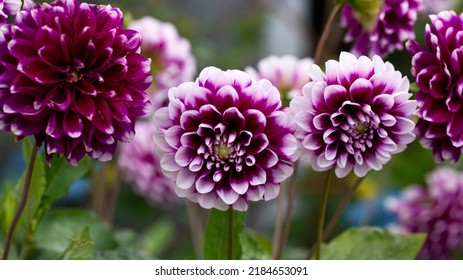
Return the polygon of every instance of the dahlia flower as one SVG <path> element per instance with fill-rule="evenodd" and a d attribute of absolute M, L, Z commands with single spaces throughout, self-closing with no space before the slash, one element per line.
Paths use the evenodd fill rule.
<path fill-rule="evenodd" d="M 461 64 L 463 60 L 463 52 L 461 48 L 463 41 L 461 34 L 463 33 L 463 14 L 458 16 L 452 11 L 446 11 L 430 16 L 432 23 L 426 26 L 425 39 L 426 49 L 413 40 L 407 44 L 408 51 L 413 55 L 412 62 L 412 74 L 416 79 L 416 83 L 419 89 L 416 98 L 418 102 L 418 112 L 417 135 L 421 138 L 420 142 L 425 148 L 432 149 L 435 160 L 439 162 L 446 160 L 454 163 L 459 159 L 463 145 L 463 126 L 461 122 L 463 115 L 463 78 Z"/>
<path fill-rule="evenodd" d="M 428 187 L 414 186 L 409 187 L 404 190 L 399 197 L 391 197 L 386 200 L 386 208 L 397 215 L 398 221 L 396 225 L 391 225 L 391 229 L 403 233 L 417 233 L 421 232 L 427 234 L 427 238 L 417 258 L 424 259 L 449 259 L 455 250 L 463 248 L 463 174 L 455 171 L 449 168 L 440 168 L 428 175 L 427 180 Z"/>
<path fill-rule="evenodd" d="M 128 143 L 122 143 L 118 156 L 118 165 L 126 178 L 133 183 L 134 190 L 146 197 L 151 201 L 157 203 L 167 203 L 179 200 L 174 191 L 174 181 L 166 176 L 162 173 L 158 156 L 154 150 L 154 146 L 153 135 L 155 127 L 150 121 L 138 120 L 135 127 L 136 133 L 132 142 Z"/>
<path fill-rule="evenodd" d="M 7 18 L 10 16 L 16 15 L 16 14 L 19 10 L 22 4 L 22 0 L 0 0 L 0 23 L 2 23 L 6 22 Z"/>
<path fill-rule="evenodd" d="M 173 24 L 159 21 L 151 17 L 144 17 L 130 23 L 128 27 L 139 32 L 143 39 L 141 47 L 141 53 L 152 59 L 152 64 L 151 73 L 153 76 L 153 82 L 148 91 L 154 104 L 158 108 L 168 100 L 167 93 L 169 88 L 178 85 L 183 82 L 193 81 L 193 76 L 196 71 L 196 61 L 191 52 L 191 48 L 188 40 L 179 36 L 177 30 Z"/>
<path fill-rule="evenodd" d="M 377 15 L 371 30 L 366 29 L 364 25 L 361 24 L 362 20 L 356 17 L 354 9 L 348 4 L 344 6 L 341 19 L 341 26 L 348 29 L 343 41 L 349 43 L 353 43 L 351 50 L 355 55 L 367 55 L 371 57 L 374 55 L 378 55 L 384 58 L 389 54 L 397 50 L 403 49 L 403 43 L 408 40 L 415 37 L 413 27 L 417 19 L 417 14 L 422 8 L 421 0 L 384 0 L 382 7 Z"/>
<path fill-rule="evenodd" d="M 294 161 L 298 158 L 298 145 L 294 134 L 296 125 L 281 105 L 279 91 L 266 79 L 256 81 L 244 72 L 236 70 L 223 71 L 214 67 L 206 67 L 199 75 L 196 81 L 183 83 L 169 90 L 169 105 L 154 112 L 154 121 L 157 128 L 154 135 L 155 143 L 160 155 L 161 166 L 168 177 L 176 179 L 175 190 L 180 197 L 186 197 L 193 201 L 197 201 L 203 208 L 214 208 L 225 210 L 231 206 L 234 210 L 246 211 L 249 201 L 270 200 L 278 195 L 281 183 L 292 174 Z"/>
<path fill-rule="evenodd" d="M 299 59 L 292 55 L 284 55 L 280 57 L 274 56 L 266 57 L 258 62 L 257 70 L 251 67 L 248 67 L 244 70 L 256 80 L 264 78 L 269 80 L 279 91 L 284 105 L 287 105 L 292 98 L 299 95 L 302 95 L 302 88 L 306 83 L 310 81 L 308 74 L 310 67 L 313 63 L 313 59 L 307 58 Z"/>
<path fill-rule="evenodd" d="M 390 160 L 392 154 L 398 153 L 405 149 L 407 144 L 413 141 L 415 136 L 412 132 L 415 126 L 411 119 L 416 109 L 416 101 L 410 100 L 409 85 L 408 79 L 395 70 L 392 64 L 385 62 L 378 56 L 374 56 L 372 60 L 364 56 L 357 58 L 348 52 L 341 52 L 339 62 L 330 59 L 326 64 L 326 75 L 317 65 L 313 65 L 309 74 L 312 80 L 303 87 L 303 96 L 297 96 L 290 102 L 290 108 L 298 126 L 297 138 L 300 139 L 305 152 L 304 157 L 309 159 L 314 170 L 321 171 L 335 168 L 335 172 L 338 177 L 343 177 L 353 170 L 356 175 L 360 177 L 365 176 L 370 169 L 380 170 L 384 164 Z"/>
<path fill-rule="evenodd" d="M 148 95 L 143 91 L 151 84 L 150 61 L 137 52 L 141 43 L 141 37 L 136 31 L 123 28 L 123 16 L 120 10 L 109 6 L 80 3 L 75 0 L 59 0 L 50 4 L 44 3 L 40 5 L 29 2 L 17 15 L 14 24 L 2 26 L 0 45 L 0 129 L 12 132 L 19 138 L 33 135 L 39 145 L 44 142 L 48 160 L 54 155 L 64 155 L 71 164 L 76 165 L 85 154 L 100 161 L 110 160 L 115 152 L 118 141 L 128 142 L 133 138 L 135 118 L 146 114 L 149 107 Z"/>

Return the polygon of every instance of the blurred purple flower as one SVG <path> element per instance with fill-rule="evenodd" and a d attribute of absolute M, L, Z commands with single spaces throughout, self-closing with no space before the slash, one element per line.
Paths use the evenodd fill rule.
<path fill-rule="evenodd" d="M 398 224 L 392 225 L 390 229 L 403 233 L 417 233 L 421 232 L 427 234 L 427 239 L 418 257 L 421 259 L 449 259 L 454 251 L 462 248 L 463 242 L 463 173 L 457 172 L 449 168 L 439 168 L 427 176 L 428 189 L 418 186 L 410 186 L 402 192 L 399 198 L 395 197 L 391 197 L 386 200 L 386 207 L 398 216 Z"/>
<path fill-rule="evenodd" d="M 143 39 L 141 47 L 142 54 L 152 59 L 152 64 L 151 73 L 153 76 L 153 82 L 148 91 L 151 96 L 151 99 L 156 109 L 162 106 L 168 100 L 167 93 L 169 88 L 176 86 L 183 82 L 193 81 L 193 76 L 196 71 L 196 61 L 191 52 L 190 44 L 188 40 L 179 36 L 177 30 L 173 24 L 159 21 L 151 17 L 144 17 L 130 23 L 128 27 L 139 32 Z"/>
<path fill-rule="evenodd" d="M 424 8 L 423 12 L 427 14 L 432 14 L 447 10 L 452 10 L 457 7 L 460 1 L 458 0 L 422 0 Z"/>
<path fill-rule="evenodd" d="M 343 41 L 349 43 L 353 43 L 351 51 L 354 55 L 367 55 L 371 57 L 378 55 L 384 58 L 385 57 L 396 50 L 401 50 L 405 41 L 415 38 L 413 27 L 417 19 L 418 12 L 422 9 L 422 4 L 421 0 L 385 0 L 376 18 L 372 30 L 366 30 L 355 16 L 353 8 L 348 4 L 345 5 L 342 12 L 341 26 L 348 29 Z"/>
<path fill-rule="evenodd" d="M 463 77 L 462 73 L 463 51 L 461 47 L 463 43 L 463 14 L 458 16 L 452 11 L 446 11 L 430 16 L 432 23 L 426 26 L 425 39 L 426 49 L 413 40 L 407 44 L 407 49 L 413 56 L 411 73 L 415 78 L 419 90 L 416 96 L 418 103 L 418 113 L 417 134 L 421 139 L 421 144 L 425 147 L 433 150 L 434 157 L 437 162 L 445 160 L 455 163 L 460 157 L 463 145 L 463 125 L 461 121 L 463 117 Z"/>
<path fill-rule="evenodd" d="M 19 10 L 22 4 L 22 0 L 0 0 L 0 22 L 6 22 L 7 18 L 10 16 L 16 15 L 16 14 Z"/>
<path fill-rule="evenodd" d="M 326 64 L 326 74 L 315 64 L 309 73 L 312 81 L 305 85 L 303 89 L 303 96 L 295 97 L 290 104 L 290 108 L 295 117 L 298 128 L 296 136 L 300 139 L 306 153 L 304 156 L 310 160 L 315 171 L 322 171 L 334 168 L 338 177 L 343 177 L 353 170 L 356 175 L 360 177 L 365 176 L 370 169 L 380 170 L 384 164 L 390 160 L 392 154 L 398 153 L 405 149 L 407 144 L 413 141 L 415 136 L 412 132 L 415 126 L 411 119 L 416 109 L 416 101 L 410 100 L 409 81 L 388 62 L 383 62 L 379 56 L 374 56 L 372 61 L 364 55 L 357 59 L 354 55 L 342 51 L 339 62 L 330 59 Z"/>
<path fill-rule="evenodd" d="M 236 210 L 245 211 L 248 206 L 248 201 L 271 200 L 278 195 L 281 183 L 292 174 L 294 161 L 298 158 L 298 145 L 294 134 L 296 125 L 282 107 L 278 90 L 267 80 L 253 81 L 251 77 L 244 72 L 236 70 L 223 71 L 214 67 L 209 67 L 202 70 L 196 82 L 183 83 L 169 91 L 169 105 L 155 112 L 154 119 L 157 128 L 154 139 L 161 158 L 161 166 L 167 176 L 176 179 L 176 192 L 181 197 L 187 197 L 193 201 L 197 201 L 203 208 L 217 208 L 225 211 L 230 205 Z"/>
<path fill-rule="evenodd" d="M 178 198 L 174 191 L 174 180 L 166 177 L 162 172 L 158 156 L 154 150 L 153 134 L 155 129 L 154 125 L 150 122 L 143 120 L 136 121 L 136 133 L 132 142 L 128 143 L 123 143 L 120 148 L 120 152 L 118 155 L 118 164 L 124 175 L 128 180 L 134 183 L 133 187 L 137 192 L 146 197 L 153 202 L 163 204 L 178 201 Z"/>
<path fill-rule="evenodd" d="M 28 0 L 25 10 L 19 12 L 13 25 L 3 25 L 0 42 L 0 129 L 11 132 L 20 138 L 33 135 L 38 144 L 44 143 L 48 160 L 55 154 L 64 155 L 71 164 L 76 165 L 85 154 L 100 161 L 110 160 L 115 152 L 118 141 L 128 142 L 133 138 L 135 118 L 146 114 L 149 107 L 148 95 L 143 91 L 151 84 L 150 61 L 137 52 L 141 43 L 141 37 L 136 31 L 123 28 L 123 16 L 120 10 L 110 6 L 81 3 L 74 0 L 59 0 L 49 4 L 45 3 L 38 5 Z"/>
<path fill-rule="evenodd" d="M 307 58 L 299 59 L 292 55 L 284 55 L 280 57 L 274 56 L 266 57 L 258 62 L 257 70 L 251 67 L 247 67 L 245 70 L 252 77 L 257 80 L 265 78 L 269 80 L 280 92 L 283 103 L 288 103 L 293 97 L 302 95 L 302 87 L 310 80 L 308 73 L 313 62 L 312 58 Z"/>

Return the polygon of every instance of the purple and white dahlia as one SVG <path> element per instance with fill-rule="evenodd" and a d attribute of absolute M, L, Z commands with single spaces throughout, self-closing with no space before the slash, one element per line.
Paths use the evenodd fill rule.
<path fill-rule="evenodd" d="M 174 189 L 174 180 L 165 176 L 162 172 L 158 155 L 154 152 L 154 146 L 153 135 L 155 128 L 151 122 L 143 120 L 138 120 L 135 127 L 136 133 L 132 142 L 128 143 L 121 143 L 120 150 L 118 156 L 118 165 L 124 175 L 129 181 L 133 182 L 135 191 L 146 197 L 151 201 L 157 203 L 169 203 L 179 201 Z"/>
<path fill-rule="evenodd" d="M 398 198 L 392 197 L 386 200 L 386 208 L 397 215 L 398 219 L 397 224 L 391 225 L 391 229 L 403 233 L 427 233 L 427 238 L 422 249 L 418 256 L 421 259 L 449 259 L 456 250 L 463 249 L 463 174 L 449 168 L 440 168 L 428 175 L 427 180 L 428 187 L 426 189 L 420 186 L 412 186 L 405 189 Z"/>
<path fill-rule="evenodd" d="M 416 83 L 419 89 L 416 98 L 418 102 L 418 111 L 417 134 L 420 138 L 421 144 L 426 148 L 432 149 L 435 160 L 439 162 L 446 160 L 455 163 L 460 157 L 463 145 L 463 98 L 463 51 L 461 47 L 463 43 L 463 14 L 457 15 L 452 11 L 445 11 L 438 14 L 430 16 L 432 23 L 426 26 L 425 39 L 426 49 L 414 41 L 409 41 L 406 48 L 413 56 L 411 73 L 416 79 Z"/>
<path fill-rule="evenodd" d="M 348 29 L 344 39 L 346 43 L 353 43 L 350 51 L 356 55 L 367 55 L 370 57 L 377 55 L 384 57 L 396 50 L 402 50 L 404 42 L 415 37 L 413 27 L 417 19 L 418 12 L 422 9 L 422 0 L 385 0 L 381 8 L 374 21 L 371 30 L 367 29 L 356 16 L 354 9 L 348 4 L 345 5 L 342 12 L 341 26 Z"/>
<path fill-rule="evenodd" d="M 298 126 L 297 138 L 299 138 L 305 151 L 305 157 L 309 159 L 314 170 L 321 171 L 335 168 L 335 172 L 338 177 L 343 177 L 353 170 L 356 175 L 360 177 L 365 176 L 370 169 L 380 170 L 384 164 L 390 160 L 392 154 L 398 153 L 405 149 L 407 144 L 413 141 L 415 136 L 412 132 L 415 126 L 411 120 L 416 108 L 416 101 L 408 99 L 413 95 L 409 92 L 409 81 L 388 62 L 384 62 L 379 56 L 374 56 L 372 60 L 364 56 L 357 58 L 348 52 L 341 52 L 339 61 L 329 60 L 326 64 L 326 74 L 317 65 L 313 65 L 309 74 L 312 80 L 303 87 L 303 96 L 297 96 L 290 102 L 290 108 Z"/>
<path fill-rule="evenodd" d="M 284 55 L 280 57 L 276 56 L 270 56 L 263 59 L 258 62 L 257 70 L 251 67 L 248 67 L 244 70 L 256 80 L 265 78 L 269 80 L 280 92 L 283 103 L 289 103 L 290 100 L 296 96 L 302 95 L 302 87 L 311 80 L 308 75 L 308 72 L 314 61 L 310 58 L 299 59 L 292 55 Z"/>
<path fill-rule="evenodd" d="M 167 94 L 169 88 L 176 86 L 183 82 L 193 81 L 193 76 L 196 71 L 196 61 L 191 52 L 191 47 L 189 41 L 179 35 L 174 25 L 170 23 L 160 21 L 151 17 L 144 17 L 130 23 L 128 27 L 137 31 L 141 34 L 143 41 L 141 47 L 141 53 L 152 60 L 151 74 L 153 75 L 153 82 L 148 90 L 152 101 L 158 109 L 168 99 Z"/>
<path fill-rule="evenodd" d="M 115 152 L 118 141 L 128 142 L 133 138 L 134 132 L 135 118 L 144 115 L 150 107 L 148 96 L 144 91 L 151 84 L 150 67 L 150 60 L 137 53 L 141 43 L 141 37 L 136 31 L 123 28 L 123 16 L 120 10 L 109 6 L 80 3 L 75 0 L 59 0 L 50 4 L 44 3 L 40 5 L 28 2 L 24 10 L 20 11 L 12 25 L 4 25 L 0 45 L 0 129 L 11 132 L 19 138 L 34 135 L 39 146 L 43 142 L 48 160 L 54 155 L 64 155 L 71 164 L 76 165 L 85 154 L 100 161 L 110 160 Z"/>
<path fill-rule="evenodd" d="M 157 128 L 154 135 L 155 144 L 161 157 L 161 166 L 167 176 L 176 180 L 176 191 L 178 195 L 197 202 L 204 208 L 233 209 L 243 211 L 247 209 L 249 201 L 270 200 L 278 195 L 281 183 L 292 174 L 294 161 L 298 158 L 298 143 L 294 135 L 297 126 L 281 104 L 279 92 L 269 81 L 264 79 L 256 81 L 244 72 L 236 70 L 223 71 L 214 67 L 206 67 L 199 75 L 196 81 L 184 83 L 169 90 L 169 105 L 154 112 L 154 121 Z"/>

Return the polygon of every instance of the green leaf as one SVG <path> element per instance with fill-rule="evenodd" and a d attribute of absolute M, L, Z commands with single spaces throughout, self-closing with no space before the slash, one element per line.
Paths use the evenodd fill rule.
<path fill-rule="evenodd" d="M 67 260 L 90 260 L 94 259 L 95 251 L 94 245 L 92 239 L 90 235 L 90 230 L 88 226 L 87 226 L 82 229 L 77 231 L 70 237 L 69 244 L 65 251 L 58 257 L 58 259 Z"/>
<path fill-rule="evenodd" d="M 68 246 L 68 239 L 73 236 L 75 232 L 87 226 L 90 228 L 90 236 L 94 243 L 95 249 L 100 250 L 112 250 L 117 247 L 117 243 L 113 235 L 113 233 L 109 225 L 97 217 L 93 212 L 80 209 L 60 209 L 49 212 L 44 218 L 37 229 L 34 241 L 36 248 L 48 251 L 49 255 L 43 256 L 46 258 L 53 254 L 55 255 L 64 251 Z"/>
<path fill-rule="evenodd" d="M 261 235 L 249 229 L 245 228 L 240 235 L 240 242 L 242 253 L 241 259 L 246 260 L 267 260 L 272 259 L 272 244 L 268 239 Z"/>
<path fill-rule="evenodd" d="M 83 176 L 89 171 L 92 162 L 89 157 L 84 157 L 78 164 L 77 166 L 72 166 L 67 162 L 65 158 L 61 157 L 53 157 L 50 162 L 50 168 L 47 169 L 46 175 L 48 184 L 46 189 L 43 203 L 44 207 L 49 207 L 58 199 L 62 198 L 67 193 L 70 186 L 75 181 Z"/>
<path fill-rule="evenodd" d="M 175 227 L 172 221 L 167 219 L 161 219 L 147 229 L 147 230 L 143 235 L 141 243 L 141 247 L 149 253 L 152 257 L 157 257 L 174 241 L 175 233 Z"/>
<path fill-rule="evenodd" d="M 151 258 L 146 253 L 136 248 L 122 247 L 115 250 L 107 250 L 99 251 L 97 250 L 95 254 L 95 259 L 102 260 L 148 260 Z"/>
<path fill-rule="evenodd" d="M 215 209 L 211 209 L 207 226 L 206 228 L 204 244 L 204 258 L 210 260 L 223 260 L 228 259 L 228 255 L 229 217 L 229 211 L 222 211 Z M 241 247 L 239 243 L 239 237 L 244 228 L 245 212 L 233 211 L 233 259 L 241 259 Z"/>
<path fill-rule="evenodd" d="M 45 189 L 47 183 L 45 175 L 45 167 L 40 153 L 37 153 L 36 158 L 34 164 L 27 203 L 24 212 L 24 217 L 26 228 L 30 228 L 34 229 L 37 225 L 38 221 L 35 219 L 35 215 L 39 208 L 41 203 L 42 197 L 44 193 Z M 28 138 L 23 141 L 23 147 L 24 159 L 27 167 L 28 167 L 34 143 L 33 145 Z M 27 170 L 26 170 L 21 178 L 18 182 L 19 193 L 22 193 L 26 174 Z"/>
<path fill-rule="evenodd" d="M 114 237 L 118 245 L 116 249 L 112 250 L 96 250 L 95 255 L 95 259 L 112 260 L 146 260 L 151 259 L 147 253 L 145 248 L 139 246 L 140 238 L 134 230 L 130 229 L 120 229 L 114 231 Z"/>
<path fill-rule="evenodd" d="M 359 228 L 350 228 L 342 233 L 326 245 L 322 245 L 321 252 L 321 258 L 331 260 L 410 260 L 415 259 L 421 248 L 426 238 L 426 234 L 395 234 L 383 228 L 371 227 L 363 227 Z"/>
<path fill-rule="evenodd" d="M 18 198 L 17 192 L 12 184 L 6 184 L 2 192 L 0 199 L 0 223 L 1 233 L 6 236 L 9 227 L 13 218 L 15 212 L 18 206 Z"/>

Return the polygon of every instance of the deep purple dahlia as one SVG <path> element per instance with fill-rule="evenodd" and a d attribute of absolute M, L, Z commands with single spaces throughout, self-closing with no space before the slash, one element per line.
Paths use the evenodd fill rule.
<path fill-rule="evenodd" d="M 178 198 L 174 191 L 174 180 L 165 176 L 162 172 L 160 164 L 159 157 L 154 150 L 154 146 L 153 135 L 155 128 L 151 122 L 143 120 L 136 121 L 136 133 L 132 142 L 128 143 L 122 143 L 118 156 L 118 164 L 124 175 L 129 181 L 133 182 L 133 186 L 136 191 L 147 198 L 151 201 L 157 203 L 168 203 L 178 201 Z"/>
<path fill-rule="evenodd" d="M 418 102 L 418 114 L 417 133 L 423 146 L 433 150 L 434 157 L 437 162 L 447 160 L 454 163 L 459 159 L 463 145 L 463 76 L 462 72 L 463 66 L 463 14 L 458 16 L 452 11 L 447 11 L 430 16 L 432 23 L 426 26 L 425 38 L 426 50 L 415 41 L 410 41 L 407 45 L 407 49 L 413 56 L 411 73 L 416 78 L 416 82 L 419 89 L 416 98 Z"/>
<path fill-rule="evenodd" d="M 418 186 L 411 186 L 402 191 L 400 197 L 391 197 L 386 200 L 386 208 L 396 214 L 398 218 L 397 224 L 391 226 L 391 229 L 403 233 L 417 233 L 421 232 L 427 234 L 427 238 L 418 258 L 423 259 L 450 259 L 455 250 L 463 248 L 463 174 L 449 168 L 439 168 L 427 176 L 428 189 Z"/>
<path fill-rule="evenodd" d="M 181 197 L 187 197 L 193 201 L 197 201 L 203 208 L 217 208 L 225 211 L 231 206 L 236 210 L 246 211 L 249 201 L 268 200 L 275 198 L 279 194 L 280 183 L 292 174 L 294 161 L 298 158 L 298 143 L 293 134 L 297 126 L 281 105 L 279 91 L 266 79 L 256 81 L 244 72 L 236 70 L 223 71 L 214 67 L 209 67 L 202 70 L 196 82 L 183 83 L 169 91 L 169 105 L 154 112 L 154 121 L 157 128 L 154 139 L 161 158 L 161 166 L 167 176 L 176 179 L 176 192 Z"/>
<path fill-rule="evenodd" d="M 283 103 L 288 103 L 294 97 L 302 94 L 302 87 L 311 80 L 309 79 L 308 72 L 314 61 L 310 58 L 306 58 L 300 59 L 292 55 L 274 56 L 273 55 L 263 59 L 258 62 L 257 70 L 251 67 L 248 67 L 244 70 L 255 79 L 268 79 L 280 92 Z"/>
<path fill-rule="evenodd" d="M 297 96 L 290 102 L 290 108 L 295 117 L 298 128 L 296 135 L 301 141 L 305 151 L 304 157 L 309 159 L 314 170 L 321 171 L 335 168 L 335 172 L 338 177 L 345 177 L 352 169 L 358 177 L 365 176 L 370 169 L 380 170 L 384 164 L 390 160 L 392 154 L 398 153 L 405 149 L 407 144 L 413 141 L 415 136 L 412 132 L 415 126 L 411 119 L 416 109 L 416 101 L 410 100 L 409 81 L 388 62 L 383 62 L 379 56 L 374 56 L 372 60 L 364 56 L 357 58 L 348 52 L 341 52 L 339 61 L 329 60 L 326 64 L 326 75 L 317 65 L 313 65 L 309 74 L 312 80 L 303 87 L 303 96 Z"/>
<path fill-rule="evenodd" d="M 141 47 L 141 53 L 152 60 L 152 65 L 151 72 L 153 76 L 153 82 L 148 90 L 152 101 L 155 107 L 159 108 L 164 103 L 168 101 L 167 93 L 169 88 L 178 85 L 183 82 L 193 81 L 193 76 L 196 71 L 196 61 L 191 52 L 191 47 L 188 40 L 179 36 L 177 30 L 173 24 L 167 22 L 163 22 L 151 17 L 144 17 L 130 23 L 128 27 L 139 32 L 143 39 Z"/>
<path fill-rule="evenodd" d="M 150 60 L 137 53 L 141 43 L 141 37 L 136 31 L 123 28 L 123 16 L 120 10 L 109 6 L 80 3 L 75 0 L 60 0 L 50 3 L 28 5 L 16 17 L 14 24 L 4 26 L 0 43 L 0 129 L 10 131 L 20 138 L 33 134 L 38 144 L 44 143 L 48 160 L 55 154 L 64 155 L 69 162 L 74 165 L 86 154 L 95 159 L 106 161 L 112 158 L 119 141 L 127 142 L 133 138 L 135 118 L 144 115 L 150 107 L 148 97 L 144 90 L 151 84 L 150 67 Z"/>
<path fill-rule="evenodd" d="M 356 18 L 353 8 L 348 4 L 345 5 L 342 12 L 341 26 L 348 29 L 343 41 L 353 44 L 350 51 L 356 55 L 367 55 L 370 57 L 377 55 L 384 57 L 396 50 L 402 50 L 404 42 L 415 37 L 413 27 L 417 19 L 418 12 L 422 9 L 422 0 L 384 0 L 382 7 L 377 15 L 371 30 L 367 30 L 360 20 Z"/>
<path fill-rule="evenodd" d="M 0 0 L 0 23 L 2 23 L 6 22 L 7 18 L 16 14 L 19 10 L 22 4 L 22 0 Z"/>

